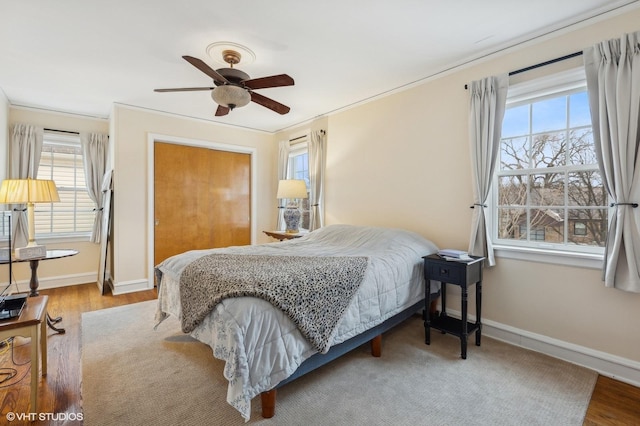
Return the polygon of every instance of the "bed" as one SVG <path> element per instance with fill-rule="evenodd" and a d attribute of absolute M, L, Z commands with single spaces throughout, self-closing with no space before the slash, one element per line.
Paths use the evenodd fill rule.
<path fill-rule="evenodd" d="M 227 401 L 248 421 L 250 417 L 252 398 L 261 394 L 263 416 L 272 417 L 275 407 L 275 392 L 277 388 L 370 340 L 374 354 L 379 356 L 381 333 L 424 308 L 424 281 L 422 257 L 437 251 L 437 247 L 430 241 L 415 233 L 399 229 L 343 225 L 330 225 L 297 239 L 265 244 L 190 251 L 172 257 L 157 265 L 155 270 L 158 287 L 157 328 L 169 314 L 181 320 L 183 331 L 211 347 L 214 356 L 225 363 L 223 375 L 228 380 Z M 231 293 L 234 297 L 210 298 L 202 281 L 237 281 L 237 274 L 252 274 L 256 272 L 235 271 L 226 277 L 230 264 L 252 261 L 265 262 L 273 266 L 264 281 L 287 282 L 287 262 L 297 260 L 313 265 L 318 262 L 317 268 L 299 273 L 314 283 L 297 287 L 292 304 L 269 302 L 271 294 L 247 295 L 244 290 Z M 321 297 L 326 292 L 334 300 L 321 306 L 331 305 L 336 312 L 317 314 L 320 318 L 335 316 L 334 322 L 315 329 L 291 311 L 306 303 L 305 298 Z M 319 276 L 335 265 L 343 275 L 330 285 L 320 282 Z M 206 298 L 212 309 L 194 318 L 192 300 Z M 357 277 L 353 286 L 344 270 L 353 270 Z M 432 281 L 430 289 L 433 295 L 439 292 L 439 283 Z M 338 296 L 334 292 L 344 287 L 352 293 Z M 325 282 L 335 276 L 328 273 Z M 292 291 L 283 283 L 284 291 Z M 310 294 L 307 289 L 317 285 Z"/>

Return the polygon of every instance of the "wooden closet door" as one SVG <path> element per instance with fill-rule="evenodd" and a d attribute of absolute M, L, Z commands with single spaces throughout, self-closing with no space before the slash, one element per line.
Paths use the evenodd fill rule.
<path fill-rule="evenodd" d="M 155 215 L 154 238 L 154 259 L 155 265 L 173 255 L 190 250 L 251 244 L 250 208 L 251 155 L 190 146 L 156 142 L 154 146 L 154 211 Z"/>

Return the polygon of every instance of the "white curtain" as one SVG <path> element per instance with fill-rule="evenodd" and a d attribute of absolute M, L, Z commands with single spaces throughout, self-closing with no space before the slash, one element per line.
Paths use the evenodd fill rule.
<path fill-rule="evenodd" d="M 326 158 L 326 136 L 323 130 L 310 132 L 308 144 L 309 173 L 310 185 L 310 215 L 309 232 L 324 226 L 324 181 Z"/>
<path fill-rule="evenodd" d="M 279 143 L 278 164 L 278 181 L 281 180 L 287 179 L 289 157 L 290 149 L 290 145 L 289 140 L 284 140 Z M 284 231 L 286 227 L 284 220 L 284 209 L 286 206 L 286 200 L 278 200 L 278 209 L 277 230 Z"/>
<path fill-rule="evenodd" d="M 103 208 L 102 185 L 105 174 L 109 140 L 108 135 L 96 133 L 81 133 L 80 137 L 83 156 L 83 163 L 88 194 L 91 199 L 96 205 L 96 212 L 90 241 L 94 243 L 100 243 L 101 239 L 101 228 L 103 212 Z"/>
<path fill-rule="evenodd" d="M 505 108 L 508 85 L 508 74 L 489 77 L 470 83 L 469 133 L 470 137 L 470 148 L 473 171 L 472 175 L 474 196 L 473 212 L 469 250 L 469 254 L 486 257 L 489 266 L 495 265 L 495 259 L 491 240 L 486 222 L 486 202 L 489 195 L 500 146 L 501 131 Z"/>
<path fill-rule="evenodd" d="M 603 275 L 605 286 L 632 292 L 640 292 L 640 207 L 640 132 L 640 32 L 624 35 L 619 39 L 605 41 L 583 50 L 595 145 L 604 184 L 613 202 L 605 252 Z"/>
<path fill-rule="evenodd" d="M 9 178 L 16 179 L 36 178 L 42 151 L 44 129 L 41 127 L 23 124 L 15 124 L 12 129 L 9 149 L 10 153 L 9 170 Z M 26 213 L 25 205 L 11 205 L 12 209 L 22 210 L 12 214 L 14 234 L 14 238 L 13 243 L 14 247 L 21 247 L 27 245 L 28 235 L 28 223 Z"/>

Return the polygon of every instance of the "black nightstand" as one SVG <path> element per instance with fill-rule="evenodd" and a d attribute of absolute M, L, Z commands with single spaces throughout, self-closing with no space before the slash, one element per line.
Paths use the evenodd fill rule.
<path fill-rule="evenodd" d="M 448 261 L 434 254 L 424 257 L 425 297 L 424 323 L 425 329 L 425 343 L 430 345 L 430 328 L 434 328 L 444 333 L 448 333 L 459 337 L 461 341 L 461 357 L 466 360 L 468 335 L 476 331 L 475 342 L 478 347 L 481 343 L 481 298 L 483 257 L 472 256 L 473 261 L 465 262 Z M 446 284 L 458 285 L 461 289 L 461 319 L 449 317 L 446 312 Z M 430 280 L 440 281 L 442 283 L 441 290 L 441 298 L 442 312 L 436 318 L 431 318 L 429 307 L 431 303 L 430 292 Z M 467 308 L 468 286 L 476 284 L 476 323 L 467 322 Z"/>

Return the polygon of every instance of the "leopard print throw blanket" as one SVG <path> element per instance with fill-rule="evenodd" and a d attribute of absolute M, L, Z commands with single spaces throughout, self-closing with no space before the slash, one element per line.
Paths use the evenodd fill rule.
<path fill-rule="evenodd" d="M 219 302 L 226 298 L 249 296 L 261 298 L 283 311 L 296 325 L 301 332 L 319 352 L 324 353 L 329 349 L 331 336 L 363 280 L 368 261 L 368 257 L 321 257 L 213 254 L 202 257 L 190 263 L 180 275 L 180 294 L 182 306 L 182 331 L 188 334 L 210 313 Z"/>

